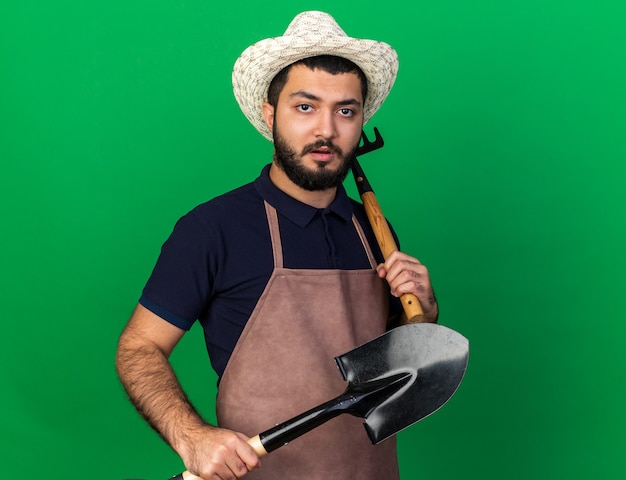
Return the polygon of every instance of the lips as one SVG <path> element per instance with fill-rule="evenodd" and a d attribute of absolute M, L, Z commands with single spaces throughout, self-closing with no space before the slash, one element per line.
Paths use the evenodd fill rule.
<path fill-rule="evenodd" d="M 323 155 L 328 154 L 333 154 L 334 152 L 333 150 L 327 147 L 320 147 L 322 148 L 317 148 L 312 150 L 311 153 Z"/>
<path fill-rule="evenodd" d="M 321 143 L 321 141 L 316 144 L 313 144 L 306 147 L 303 152 L 303 155 L 308 154 L 316 161 L 327 162 L 333 160 L 336 156 L 340 155 L 340 150 L 333 145 L 326 142 Z"/>
<path fill-rule="evenodd" d="M 304 149 L 303 154 L 315 152 L 316 153 L 332 153 L 336 150 L 331 146 L 325 145 L 312 145 L 308 146 Z"/>
<path fill-rule="evenodd" d="M 310 155 L 317 161 L 328 161 L 334 158 L 334 151 L 327 147 L 320 147 L 322 148 L 317 148 L 310 151 Z"/>

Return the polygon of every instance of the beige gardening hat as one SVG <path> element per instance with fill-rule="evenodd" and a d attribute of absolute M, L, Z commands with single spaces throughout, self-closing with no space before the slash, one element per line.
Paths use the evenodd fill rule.
<path fill-rule="evenodd" d="M 262 40 L 247 48 L 235 62 L 232 77 L 234 95 L 246 117 L 263 136 L 272 142 L 272 134 L 265 124 L 262 113 L 262 105 L 267 99 L 269 86 L 275 75 L 288 65 L 305 58 L 320 55 L 332 55 L 346 58 L 360 67 L 367 78 L 368 92 L 364 107 L 364 123 L 368 121 L 380 107 L 389 93 L 395 81 L 398 69 L 398 60 L 396 51 L 389 45 L 383 42 L 348 37 L 331 15 L 318 11 L 307 11 L 297 15 L 289 25 L 283 36 Z"/>

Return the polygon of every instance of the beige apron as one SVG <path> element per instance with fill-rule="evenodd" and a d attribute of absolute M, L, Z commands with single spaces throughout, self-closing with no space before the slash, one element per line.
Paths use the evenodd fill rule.
<path fill-rule="evenodd" d="M 274 257 L 274 271 L 241 335 L 221 379 L 216 406 L 219 425 L 252 436 L 341 394 L 347 388 L 333 358 L 381 334 L 386 330 L 387 312 L 387 296 L 385 284 L 376 274 L 374 256 L 355 217 L 353 222 L 371 263 L 372 270 L 312 270 L 283 268 L 282 249 L 276 209 L 266 204 Z M 344 413 L 262 458 L 262 467 L 245 477 L 257 480 L 389 480 L 399 478 L 397 461 L 395 436 L 374 447 L 369 440 L 361 419 Z"/>

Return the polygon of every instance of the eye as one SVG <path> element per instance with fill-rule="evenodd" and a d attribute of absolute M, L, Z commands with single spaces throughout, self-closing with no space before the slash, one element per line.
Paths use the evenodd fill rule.
<path fill-rule="evenodd" d="M 346 117 L 350 117 L 354 115 L 355 114 L 354 110 L 353 110 L 349 108 L 342 108 L 339 110 L 339 114 Z"/>
<path fill-rule="evenodd" d="M 302 112 L 307 112 L 311 111 L 313 107 L 311 105 L 307 104 L 301 104 L 296 106 L 296 109 Z"/>

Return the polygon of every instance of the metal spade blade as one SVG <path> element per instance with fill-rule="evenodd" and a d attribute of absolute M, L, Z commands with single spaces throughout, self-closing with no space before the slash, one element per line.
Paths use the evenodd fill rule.
<path fill-rule="evenodd" d="M 401 326 L 386 333 L 372 341 L 336 358 L 338 364 L 344 378 L 351 384 L 356 385 L 376 379 L 402 374 L 410 374 L 412 379 L 396 392 L 386 398 L 365 416 L 365 428 L 373 444 L 378 443 L 437 411 L 453 396 L 463 379 L 469 359 L 469 341 L 457 332 L 441 325 L 424 323 Z"/>

